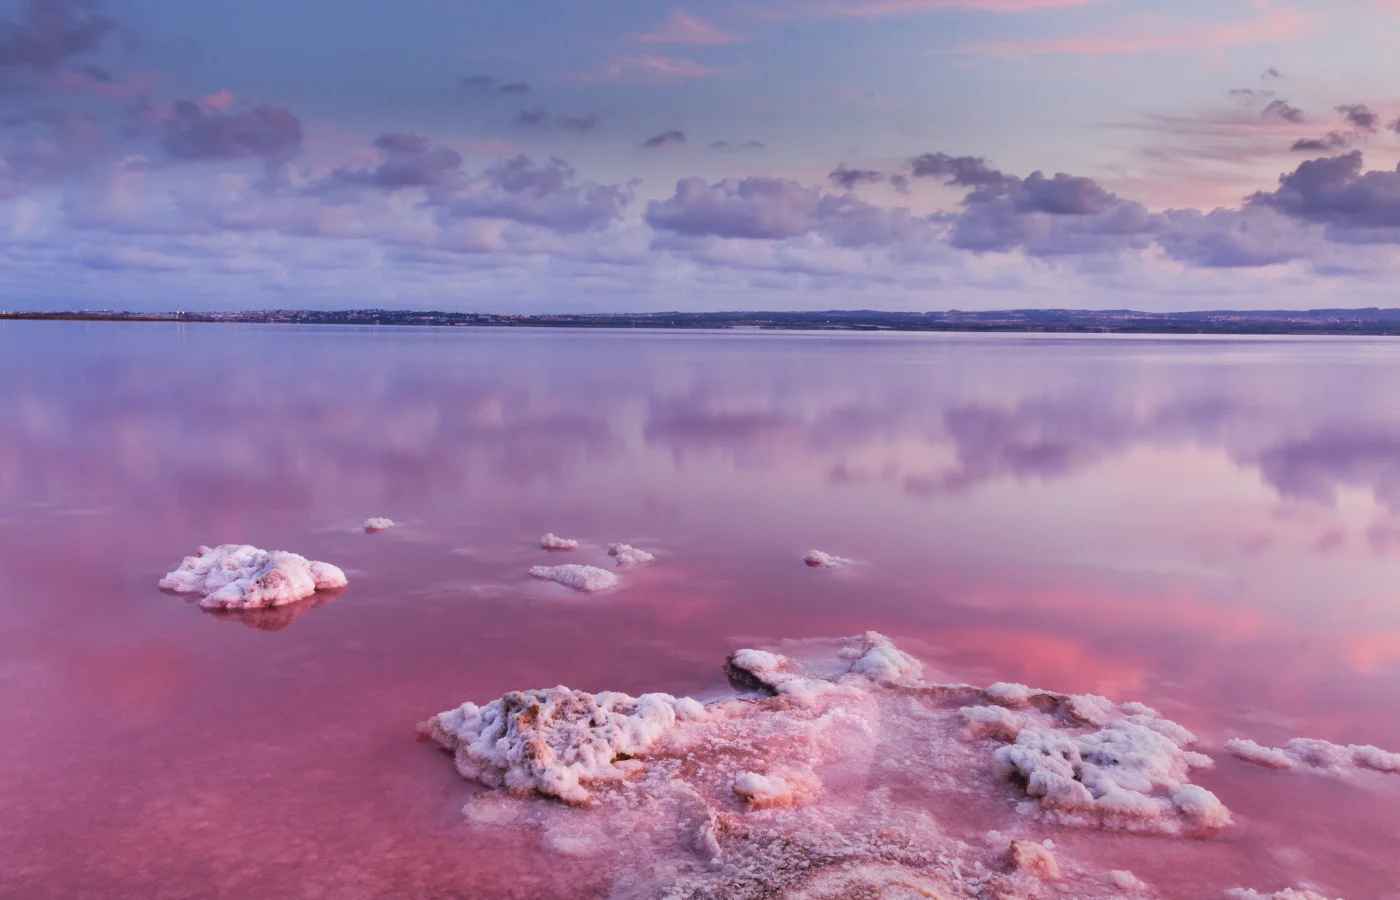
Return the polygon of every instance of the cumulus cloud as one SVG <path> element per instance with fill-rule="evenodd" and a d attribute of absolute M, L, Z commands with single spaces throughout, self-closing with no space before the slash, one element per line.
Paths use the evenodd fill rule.
<path fill-rule="evenodd" d="M 648 203 L 645 220 L 654 228 L 694 236 L 712 236 L 732 238 L 777 239 L 792 237 L 810 232 L 820 201 L 819 194 L 790 179 L 753 176 L 741 179 L 728 179 L 712 184 L 695 177 L 679 180 L 673 197 Z"/>
<path fill-rule="evenodd" d="M 604 227 L 620 218 L 632 198 L 631 188 L 603 184 L 579 179 L 575 170 L 564 161 L 554 158 L 544 163 L 537 163 L 522 154 L 492 165 L 444 202 L 444 208 L 455 216 L 473 218 L 499 218 L 569 233 L 576 233 Z"/>
<path fill-rule="evenodd" d="M 1377 239 L 1400 240 L 1380 230 L 1400 228 L 1400 170 L 1363 172 L 1364 161 L 1361 151 L 1354 150 L 1343 155 L 1304 161 L 1292 172 L 1281 176 L 1276 191 L 1256 193 L 1246 200 L 1249 206 L 1269 208 L 1298 219 L 1323 223 L 1343 232 L 1366 230 Z"/>
<path fill-rule="evenodd" d="M 984 158 L 969 156 L 951 156 L 942 152 L 923 154 L 911 160 L 910 165 L 913 176 L 923 178 L 939 178 L 951 185 L 975 187 L 1000 184 L 1007 177 L 990 166 Z"/>
<path fill-rule="evenodd" d="M 654 149 L 677 144 L 685 143 L 687 139 L 685 133 L 680 130 L 669 130 L 664 132 L 657 134 L 643 141 L 641 145 L 645 148 Z"/>

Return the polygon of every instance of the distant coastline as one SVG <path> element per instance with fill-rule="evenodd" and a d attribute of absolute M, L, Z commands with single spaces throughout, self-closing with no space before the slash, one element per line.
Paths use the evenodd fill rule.
<path fill-rule="evenodd" d="M 509 314 L 367 309 L 331 311 L 311 310 L 273 310 L 220 312 L 36 311 L 0 312 L 0 321 L 15 320 L 410 326 L 525 327 L 563 328 L 940 332 L 976 332 L 1271 335 L 1400 335 L 1400 308 L 1233 311 L 1226 310 L 1160 313 L 1120 310 L 1029 309 L 994 311 L 893 312 L 862 310 L 784 312 L 762 311 L 565 314 Z"/>

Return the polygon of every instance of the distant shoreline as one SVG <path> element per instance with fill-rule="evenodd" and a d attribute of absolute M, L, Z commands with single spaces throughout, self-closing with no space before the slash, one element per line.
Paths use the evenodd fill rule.
<path fill-rule="evenodd" d="M 0 312 L 0 321 L 44 321 L 407 326 L 525 327 L 591 329 L 793 330 L 859 332 L 940 332 L 1197 335 L 1331 335 L 1400 336 L 1400 309 L 1367 308 L 1294 311 L 1211 311 L 1152 313 L 1127 310 L 1080 310 L 1034 309 L 976 312 L 953 311 L 937 312 L 830 311 L 810 312 L 684 312 L 568 314 L 508 314 L 383 310 L 278 310 L 221 312 L 29 311 Z"/>

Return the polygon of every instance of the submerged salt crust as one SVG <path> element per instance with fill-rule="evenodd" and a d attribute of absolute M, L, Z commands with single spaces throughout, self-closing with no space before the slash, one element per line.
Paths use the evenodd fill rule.
<path fill-rule="evenodd" d="M 804 557 L 804 561 L 809 567 L 818 568 L 835 568 L 844 567 L 852 564 L 853 560 L 838 556 L 814 549 L 809 551 Z"/>
<path fill-rule="evenodd" d="M 618 584 L 618 577 L 610 571 L 596 567 L 576 564 L 555 566 L 534 566 L 528 571 L 531 576 L 538 579 L 552 581 L 581 592 L 594 592 L 614 587 Z"/>
<path fill-rule="evenodd" d="M 164 576 L 159 583 L 160 588 L 174 592 L 199 595 L 201 607 L 212 609 L 259 609 L 292 603 L 310 597 L 319 591 L 335 590 L 347 586 L 347 579 L 340 569 L 328 563 L 308 560 L 296 554 L 284 551 L 265 551 L 249 545 L 224 544 L 213 548 L 201 545 L 198 555 L 186 557 L 180 567 Z"/>
<path fill-rule="evenodd" d="M 652 553 L 636 548 L 624 543 L 613 543 L 608 545 L 608 555 L 616 559 L 616 566 L 621 567 L 630 567 L 644 564 L 652 561 L 656 558 Z"/>
<path fill-rule="evenodd" d="M 566 551 L 576 549 L 579 545 L 579 541 L 572 539 L 568 539 L 557 536 L 551 532 L 546 534 L 540 539 L 541 549 L 552 551 Z"/>
<path fill-rule="evenodd" d="M 814 659 L 757 649 L 737 650 L 728 657 L 725 668 L 739 693 L 706 703 L 665 694 L 588 693 L 563 687 L 513 692 L 481 706 L 468 702 L 420 724 L 421 734 L 451 753 L 461 776 L 492 790 L 472 796 L 464 811 L 476 826 L 526 825 L 537 829 L 545 845 L 560 853 L 585 855 L 616 876 L 611 896 L 621 898 L 897 897 L 1086 898 L 1121 896 L 1129 873 L 1098 870 L 1026 834 L 1046 822 L 1088 828 L 1209 837 L 1231 820 L 1216 796 L 1189 781 L 1209 760 L 1190 751 L 1191 733 L 1140 704 L 1117 705 L 1099 696 L 1062 694 L 1003 685 L 994 690 L 924 681 L 922 663 L 870 631 Z M 983 803 L 1002 820 L 987 840 L 959 841 L 931 812 L 937 802 Z"/>

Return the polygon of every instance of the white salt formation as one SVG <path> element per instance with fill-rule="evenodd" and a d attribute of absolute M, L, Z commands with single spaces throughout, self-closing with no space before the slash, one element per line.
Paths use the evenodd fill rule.
<path fill-rule="evenodd" d="M 566 551 L 575 549 L 580 545 L 577 540 L 561 538 L 551 533 L 547 533 L 541 539 L 541 548 L 550 551 Z"/>
<path fill-rule="evenodd" d="M 367 533 L 375 533 L 384 531 L 392 528 L 396 525 L 391 519 L 383 517 L 373 517 L 365 520 L 363 527 Z"/>
<path fill-rule="evenodd" d="M 615 573 L 596 567 L 574 564 L 555 566 L 533 566 L 528 573 L 537 579 L 553 581 L 581 592 L 594 592 L 614 587 L 619 583 Z"/>
<path fill-rule="evenodd" d="M 632 567 L 650 562 L 655 559 L 654 555 L 647 551 L 635 548 L 625 543 L 613 543 L 608 545 L 608 555 L 615 558 L 617 567 Z"/>
<path fill-rule="evenodd" d="M 981 898 L 985 900 L 1091 900 L 1123 896 L 1126 873 L 1094 871 L 1046 841 L 1024 836 L 1043 819 L 1154 834 L 1209 834 L 1229 818 L 1214 796 L 1187 780 L 1203 759 L 1183 749 L 1190 732 L 1144 708 L 1029 689 L 992 691 L 923 682 L 920 662 L 874 632 L 820 652 L 809 642 L 802 657 L 757 649 L 736 650 L 725 663 L 738 694 L 706 703 L 664 694 L 587 693 L 564 688 L 510 693 L 484 706 L 466 703 L 420 724 L 420 733 L 452 754 L 461 775 L 494 790 L 472 796 L 464 811 L 472 827 L 533 826 L 547 848 L 586 857 L 591 868 L 612 873 L 611 898 Z M 929 809 L 976 808 L 965 823 L 935 820 Z M 996 701 L 1014 696 L 1025 704 L 1012 713 Z M 985 726 L 970 740 L 963 733 L 979 723 Z"/>
<path fill-rule="evenodd" d="M 834 568 L 847 566 L 852 564 L 852 560 L 830 554 L 817 550 L 810 550 L 803 558 L 807 566 L 815 568 Z"/>
<path fill-rule="evenodd" d="M 1337 774 L 1363 769 L 1392 774 L 1400 774 L 1400 753 L 1394 753 L 1369 745 L 1338 745 L 1320 739 L 1296 738 L 1291 740 L 1282 748 L 1268 748 L 1248 739 L 1232 739 L 1225 744 L 1226 750 L 1240 760 L 1273 769 L 1289 770 L 1301 765 L 1305 767 Z"/>
<path fill-rule="evenodd" d="M 186 557 L 181 566 L 161 579 L 158 587 L 169 591 L 200 596 L 200 606 L 210 609 L 256 609 L 279 606 L 310 597 L 317 592 L 346 587 L 347 580 L 341 569 L 327 563 L 310 561 L 299 555 L 283 551 L 266 551 L 247 545 L 224 544 L 214 548 L 200 546 L 198 555 Z"/>

